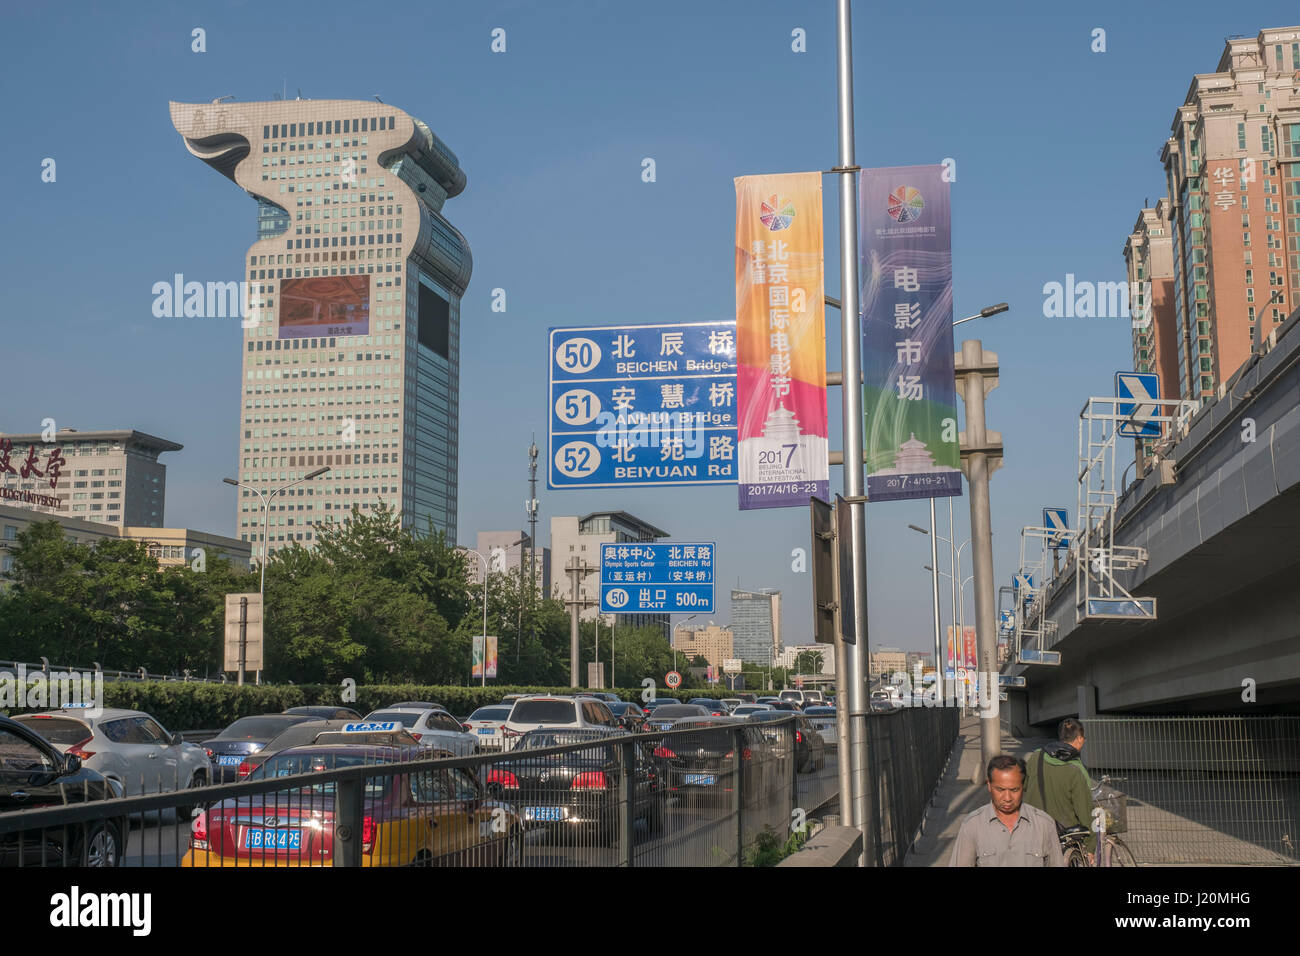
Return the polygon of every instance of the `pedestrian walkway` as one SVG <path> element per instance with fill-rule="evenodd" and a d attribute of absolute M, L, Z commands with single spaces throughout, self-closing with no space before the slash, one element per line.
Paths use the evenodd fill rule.
<path fill-rule="evenodd" d="M 963 719 L 947 768 L 940 781 L 923 825 L 923 833 L 906 855 L 903 865 L 910 867 L 947 866 L 958 831 L 964 818 L 990 799 L 985 783 L 981 755 L 979 719 L 973 715 Z M 1003 728 L 1001 740 L 1001 752 L 1023 758 L 1048 741 L 1039 737 L 1020 739 L 1012 736 Z"/>

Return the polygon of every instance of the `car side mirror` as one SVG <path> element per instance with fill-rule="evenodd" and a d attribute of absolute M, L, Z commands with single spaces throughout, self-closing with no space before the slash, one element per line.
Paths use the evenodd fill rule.
<path fill-rule="evenodd" d="M 173 732 L 170 736 L 170 743 L 174 746 L 178 746 L 184 743 L 182 734 L 178 732 Z"/>
<path fill-rule="evenodd" d="M 62 775 L 66 775 L 78 772 L 82 766 L 82 762 L 80 757 L 76 755 L 65 755 L 62 771 Z"/>

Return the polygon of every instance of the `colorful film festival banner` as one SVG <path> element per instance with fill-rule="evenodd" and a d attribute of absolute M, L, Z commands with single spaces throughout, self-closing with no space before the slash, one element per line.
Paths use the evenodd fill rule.
<path fill-rule="evenodd" d="M 828 430 L 825 371 L 825 335 L 821 176 L 820 172 L 736 178 L 736 296 L 737 318 L 738 474 L 740 510 L 808 505 L 809 496 L 829 498 Z"/>
<path fill-rule="evenodd" d="M 486 677 L 494 679 L 497 677 L 498 664 L 498 636 L 490 635 L 486 637 Z M 472 659 L 472 678 L 484 678 L 484 637 L 476 634 L 473 638 Z"/>
<path fill-rule="evenodd" d="M 942 165 L 862 170 L 860 181 L 860 259 L 867 495 L 873 501 L 953 496 L 962 494 L 954 369 L 950 194 Z"/>
<path fill-rule="evenodd" d="M 958 653 L 954 653 L 954 629 L 953 625 L 947 625 L 947 654 L 948 670 L 952 671 L 954 667 L 954 661 L 956 657 L 955 667 L 973 671 L 977 669 L 976 630 L 974 626 L 967 626 L 961 629 L 962 636 L 961 641 L 962 645 Z"/>

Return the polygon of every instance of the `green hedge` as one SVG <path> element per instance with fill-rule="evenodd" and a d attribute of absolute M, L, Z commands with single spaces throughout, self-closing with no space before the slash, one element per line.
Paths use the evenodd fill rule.
<path fill-rule="evenodd" d="M 343 701 L 343 687 L 319 685 L 246 685 L 188 682 L 115 682 L 104 683 L 104 707 L 145 711 L 153 716 L 169 731 L 212 730 L 226 727 L 240 717 L 280 712 L 291 707 L 307 705 L 337 705 L 350 707 L 363 715 L 402 700 L 424 700 L 444 704 L 452 714 L 463 717 L 481 706 L 500 703 L 506 694 L 573 693 L 573 688 L 525 686 L 437 686 L 406 684 L 388 685 L 357 685 L 354 701 Z M 732 695 L 725 691 L 671 690 L 656 687 L 656 696 L 685 700 L 695 697 L 719 698 Z M 645 688 L 610 689 L 624 700 L 640 701 Z"/>

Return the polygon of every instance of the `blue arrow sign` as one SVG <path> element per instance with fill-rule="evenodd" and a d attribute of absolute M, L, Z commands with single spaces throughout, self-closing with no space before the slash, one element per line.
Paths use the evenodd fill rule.
<path fill-rule="evenodd" d="M 626 614 L 691 612 L 714 613 L 714 567 L 715 547 L 713 543 L 631 543 L 601 544 L 601 612 Z"/>
<path fill-rule="evenodd" d="M 1000 611 L 1000 629 L 1008 632 L 1014 630 L 1014 613 L 1008 610 Z"/>
<path fill-rule="evenodd" d="M 1117 372 L 1115 376 L 1117 399 L 1134 399 L 1130 402 L 1121 401 L 1117 403 L 1116 412 L 1127 420 L 1117 424 L 1117 434 L 1126 437 L 1158 437 L 1161 432 L 1160 422 L 1150 420 L 1160 415 L 1161 406 L 1153 400 L 1158 399 L 1160 395 L 1159 377 L 1157 373 Z"/>
<path fill-rule="evenodd" d="M 1055 533 L 1048 539 L 1054 550 L 1068 546 L 1070 542 L 1068 508 L 1044 508 L 1043 513 L 1043 526 Z"/>

